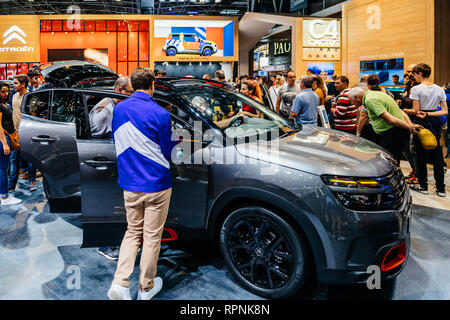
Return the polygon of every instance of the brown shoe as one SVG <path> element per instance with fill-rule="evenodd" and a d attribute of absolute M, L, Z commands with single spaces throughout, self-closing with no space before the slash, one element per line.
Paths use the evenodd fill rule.
<path fill-rule="evenodd" d="M 28 180 L 29 178 L 28 173 L 26 172 L 22 174 L 22 179 L 24 180 Z"/>
<path fill-rule="evenodd" d="M 42 177 L 42 173 L 39 171 L 37 171 L 36 174 L 36 178 Z"/>

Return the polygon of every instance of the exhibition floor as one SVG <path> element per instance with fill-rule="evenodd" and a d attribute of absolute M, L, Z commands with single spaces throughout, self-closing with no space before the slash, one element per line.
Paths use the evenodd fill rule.
<path fill-rule="evenodd" d="M 117 264 L 107 260 L 96 252 L 96 248 L 80 248 L 82 233 L 80 226 L 79 215 L 50 214 L 46 199 L 42 189 L 42 181 L 38 181 L 39 190 L 30 194 L 24 184 L 21 180 L 16 196 L 25 202 L 21 205 L 9 208 L 5 207 L 0 208 L 0 288 L 0 299 L 38 299 L 63 300 L 86 299 L 90 300 L 107 299 L 107 293 Z M 398 278 L 393 298 L 398 300 L 411 299 L 423 300 L 430 299 L 450 299 L 450 211 L 443 210 L 450 207 L 450 188 L 447 187 L 447 198 L 441 199 L 431 194 L 427 196 L 414 193 L 414 216 L 411 228 L 411 251 L 406 267 Z M 164 280 L 163 290 L 154 298 L 166 300 L 203 300 L 252 300 L 261 298 L 244 290 L 233 281 L 220 257 L 213 252 L 199 254 L 194 246 L 185 250 L 180 250 L 163 246 L 159 262 L 158 273 Z M 331 298 L 352 298 L 347 288 L 308 285 L 304 292 L 293 298 L 313 300 L 325 300 Z M 132 297 L 137 295 L 137 265 L 131 281 Z M 445 183 L 450 186 L 449 174 Z"/>

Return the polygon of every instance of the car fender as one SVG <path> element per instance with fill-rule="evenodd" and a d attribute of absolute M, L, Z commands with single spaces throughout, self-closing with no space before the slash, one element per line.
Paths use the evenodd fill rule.
<path fill-rule="evenodd" d="M 333 268 L 335 264 L 330 242 L 326 231 L 317 217 L 304 211 L 285 199 L 271 192 L 255 188 L 247 187 L 235 187 L 227 190 L 221 193 L 213 202 L 206 218 L 206 224 L 210 241 L 213 243 L 215 242 L 215 227 L 222 211 L 231 203 L 239 199 L 253 199 L 256 201 L 261 201 L 282 211 L 291 219 L 293 219 L 302 230 L 308 241 L 311 248 L 317 270 L 328 268 Z"/>

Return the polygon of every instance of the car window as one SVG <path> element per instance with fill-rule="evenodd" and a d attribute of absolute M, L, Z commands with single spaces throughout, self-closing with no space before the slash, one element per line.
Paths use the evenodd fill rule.
<path fill-rule="evenodd" d="M 175 117 L 179 119 L 192 127 L 194 126 L 194 119 L 187 113 L 172 103 L 166 100 L 158 98 L 154 98 L 158 105 L 159 105 L 167 110 L 168 110 L 171 115 L 172 119 Z"/>
<path fill-rule="evenodd" d="M 205 118 L 211 121 L 228 136 L 232 138 L 240 136 L 254 136 L 258 135 L 262 136 L 261 133 L 268 133 L 274 130 L 281 130 L 279 134 L 283 134 L 293 129 L 288 121 L 256 101 L 234 91 L 214 86 L 181 83 L 175 85 L 177 93 L 188 102 Z"/>
<path fill-rule="evenodd" d="M 70 123 L 76 123 L 77 118 L 80 114 L 80 110 L 83 106 L 81 100 L 81 95 L 72 90 L 58 90 L 53 93 L 51 108 L 50 120 L 59 122 Z"/>
<path fill-rule="evenodd" d="M 195 42 L 195 40 L 193 36 L 189 36 L 185 35 L 184 37 L 184 41 L 187 42 Z"/>
<path fill-rule="evenodd" d="M 77 139 L 87 139 L 88 135 L 88 129 L 86 120 L 86 116 L 84 106 L 82 102 L 82 95 L 74 90 L 54 90 L 51 100 L 51 109 L 49 117 L 49 120 L 66 123 L 72 123 L 76 125 L 76 129 Z"/>
<path fill-rule="evenodd" d="M 112 122 L 113 110 L 116 105 L 125 99 L 113 95 L 109 96 L 102 93 L 97 94 L 90 94 L 85 96 L 88 113 L 89 125 L 92 139 L 107 139 L 112 140 Z"/>
<path fill-rule="evenodd" d="M 179 40 L 179 35 L 172 35 L 172 39 L 175 40 Z"/>
<path fill-rule="evenodd" d="M 44 119 L 48 119 L 49 104 L 51 91 L 44 91 L 40 92 L 35 92 L 27 95 L 25 102 L 25 107 L 23 111 L 26 114 L 30 115 Z"/>

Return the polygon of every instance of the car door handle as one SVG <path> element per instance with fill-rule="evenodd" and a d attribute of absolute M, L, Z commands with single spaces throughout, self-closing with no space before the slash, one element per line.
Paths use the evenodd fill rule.
<path fill-rule="evenodd" d="M 39 143 L 43 145 L 49 145 L 47 144 L 52 143 L 56 142 L 57 139 L 56 138 L 45 135 L 38 135 L 40 136 L 30 138 L 34 142 L 35 142 Z"/>
<path fill-rule="evenodd" d="M 109 167 L 115 165 L 116 163 L 115 161 L 103 160 L 86 160 L 85 163 L 87 165 L 95 168 L 98 170 L 107 170 L 108 168 Z"/>

